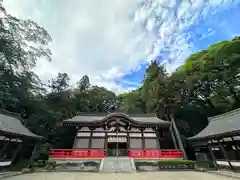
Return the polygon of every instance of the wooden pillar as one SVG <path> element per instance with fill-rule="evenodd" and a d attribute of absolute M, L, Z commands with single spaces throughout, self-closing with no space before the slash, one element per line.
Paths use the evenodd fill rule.
<path fill-rule="evenodd" d="M 79 130 L 77 126 L 76 128 L 76 135 L 75 135 L 73 144 L 72 148 L 75 148 L 76 147 L 76 143 L 78 136 L 78 134 Z"/>
<path fill-rule="evenodd" d="M 107 127 L 106 123 L 104 127 L 105 133 L 105 138 L 104 147 L 106 155 L 108 154 L 108 136 L 107 131 Z"/>
<path fill-rule="evenodd" d="M 214 146 L 210 145 L 207 144 L 207 146 L 208 148 L 213 161 L 214 166 L 218 169 L 219 169 L 219 166 L 216 161 L 216 158 L 212 150 L 212 147 Z M 211 139 L 211 144 L 213 144 L 213 142 Z"/>
<path fill-rule="evenodd" d="M 130 149 L 130 137 L 129 137 L 129 127 L 126 129 L 126 133 L 127 133 L 127 151 Z M 130 126 L 130 125 L 129 125 Z"/>
<path fill-rule="evenodd" d="M 93 129 L 91 129 L 89 140 L 88 148 L 91 149 L 92 145 L 92 141 L 93 133 Z"/>
<path fill-rule="evenodd" d="M 233 146 L 234 146 L 236 150 L 234 151 L 238 159 L 240 159 L 240 152 L 238 146 L 238 145 L 233 137 L 229 137 L 231 138 L 233 142 Z"/>
<path fill-rule="evenodd" d="M 17 154 L 20 150 L 22 146 L 22 143 L 24 142 L 19 142 L 17 147 L 15 151 L 11 160 L 11 164 L 10 164 L 11 166 L 16 158 Z"/>
<path fill-rule="evenodd" d="M 38 143 L 35 143 L 34 146 L 31 156 L 29 159 L 28 167 L 30 167 L 32 164 L 36 155 L 37 151 L 37 147 Z"/>
<path fill-rule="evenodd" d="M 0 158 L 3 158 L 1 157 L 5 154 L 4 153 L 6 150 L 11 140 L 11 138 L 6 141 L 5 142 L 6 138 L 4 138 L 4 144 L 0 151 Z"/>
<path fill-rule="evenodd" d="M 160 139 L 160 135 L 159 130 L 160 129 L 156 128 L 155 133 L 157 137 L 157 143 L 159 150 L 161 148 Z"/>
<path fill-rule="evenodd" d="M 146 147 L 144 134 L 143 136 L 143 129 L 141 127 L 140 131 L 141 129 L 141 133 L 142 145 L 142 146 L 143 151 Z"/>
<path fill-rule="evenodd" d="M 228 157 L 228 155 L 222 143 L 218 140 L 218 143 L 222 152 L 223 152 L 224 157 L 227 161 L 230 167 L 234 172 L 235 170 L 235 169 L 232 165 Z"/>

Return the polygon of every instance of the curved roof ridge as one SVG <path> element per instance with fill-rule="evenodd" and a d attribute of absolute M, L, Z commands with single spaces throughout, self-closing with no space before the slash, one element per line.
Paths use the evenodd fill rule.
<path fill-rule="evenodd" d="M 147 114 L 140 116 L 140 114 L 137 116 L 130 115 L 123 113 L 118 112 L 114 112 L 112 113 L 107 114 L 109 115 L 101 116 L 96 116 L 88 114 L 88 115 L 83 114 L 81 115 L 75 116 L 71 118 L 67 119 L 62 122 L 67 123 L 101 123 L 106 120 L 112 117 L 117 116 L 115 117 L 120 116 L 124 117 L 130 121 L 135 122 L 133 123 L 148 124 L 172 124 L 169 122 L 161 119 L 155 115 L 151 114 Z"/>
<path fill-rule="evenodd" d="M 105 113 L 93 112 L 94 113 L 86 112 L 79 112 L 75 115 L 78 116 L 104 116 L 104 117 L 108 115 L 109 115 L 109 113 Z"/>
<path fill-rule="evenodd" d="M 119 112 L 104 113 L 92 112 L 93 113 L 85 112 L 79 112 L 75 115 L 78 116 L 82 116 L 80 115 L 87 116 L 103 116 L 105 117 L 111 114 L 121 114 L 128 115 L 130 117 L 157 117 L 157 115 L 153 113 L 131 113 L 127 114 L 129 113 Z"/>
<path fill-rule="evenodd" d="M 237 109 L 223 113 L 215 116 L 209 117 L 208 119 L 211 123 L 211 121 L 215 121 L 223 118 L 230 115 L 238 114 L 239 113 L 240 115 L 240 108 L 237 108 Z"/>
<path fill-rule="evenodd" d="M 151 113 L 142 113 L 144 114 L 136 113 L 137 114 L 133 113 L 132 114 L 128 114 L 128 116 L 135 117 L 157 117 L 157 115 L 153 113 L 149 114 Z"/>

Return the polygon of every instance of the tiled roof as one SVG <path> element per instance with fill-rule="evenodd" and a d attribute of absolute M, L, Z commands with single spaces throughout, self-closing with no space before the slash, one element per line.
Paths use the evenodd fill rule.
<path fill-rule="evenodd" d="M 29 130 L 23 125 L 18 117 L 18 115 L 4 110 L 0 110 L 0 131 L 7 133 L 9 133 L 16 136 L 25 136 L 35 138 L 42 138 L 42 137 L 37 135 L 33 133 Z"/>
<path fill-rule="evenodd" d="M 226 113 L 209 118 L 209 124 L 200 132 L 196 135 L 187 139 L 191 140 L 204 139 L 213 137 L 217 137 L 221 136 L 234 134 L 239 133 L 240 133 L 240 109 L 237 109 Z"/>
<path fill-rule="evenodd" d="M 64 123 L 83 123 L 94 122 L 98 122 L 108 118 L 109 117 L 117 116 L 121 116 L 126 117 L 139 123 L 156 124 L 170 124 L 170 122 L 162 120 L 157 117 L 156 116 L 143 114 L 144 115 L 127 115 L 123 113 L 110 113 L 112 114 L 105 115 L 101 115 L 87 114 L 89 115 L 84 114 L 77 116 L 74 117 L 70 119 L 64 120 Z"/>

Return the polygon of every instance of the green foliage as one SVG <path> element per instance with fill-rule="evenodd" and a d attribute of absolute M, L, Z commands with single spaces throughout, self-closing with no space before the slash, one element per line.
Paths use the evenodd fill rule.
<path fill-rule="evenodd" d="M 153 161 L 141 160 L 135 160 L 134 162 L 136 167 L 143 166 L 157 166 L 158 165 L 157 161 Z"/>
<path fill-rule="evenodd" d="M 153 61 L 146 70 L 144 79 L 141 87 L 133 92 L 127 93 L 120 95 L 121 99 L 120 109 L 129 113 L 139 111 L 139 107 L 142 107 L 141 112 L 155 113 L 161 118 L 168 121 L 170 114 L 174 115 L 179 130 L 183 140 L 196 134 L 208 124 L 207 117 L 213 116 L 240 107 L 240 87 L 239 89 L 240 81 L 239 77 L 240 71 L 240 41 L 238 36 L 232 39 L 234 40 L 223 41 L 212 45 L 207 49 L 191 55 L 191 56 L 186 59 L 185 63 L 170 75 L 166 74 L 163 67 L 159 65 L 157 61 Z"/>
<path fill-rule="evenodd" d="M 160 160 L 151 160 L 153 161 L 147 160 L 136 160 L 134 161 L 136 166 L 136 167 L 143 166 L 150 166 L 171 165 L 195 165 L 196 163 L 195 161 L 180 159 L 162 159 Z"/>
<path fill-rule="evenodd" d="M 196 164 L 196 162 L 191 160 L 177 159 L 162 159 L 158 161 L 158 164 L 170 164 L 168 165 L 173 164 L 186 164 L 184 165 L 192 164 Z"/>
<path fill-rule="evenodd" d="M 49 170 L 55 170 L 57 165 L 56 161 L 50 160 L 48 161 L 47 161 L 46 165 L 46 169 Z"/>
<path fill-rule="evenodd" d="M 35 66 L 39 58 L 46 58 L 51 61 L 51 53 L 47 46 L 51 39 L 47 31 L 31 20 L 21 20 L 9 15 L 3 7 L 0 0 L 0 10 L 2 14 L 0 18 L 0 98 L 0 108 L 13 112 L 21 114 L 23 118 L 23 124 L 33 132 L 44 137 L 43 144 L 38 148 L 36 153 L 33 158 L 33 161 L 48 159 L 47 153 L 49 148 L 60 147 L 66 147 L 71 148 L 71 143 L 75 134 L 76 129 L 63 129 L 60 125 L 64 119 L 68 119 L 81 113 L 103 113 L 116 110 L 130 114 L 135 113 L 139 114 L 144 113 L 156 113 L 159 118 L 168 121 L 170 114 L 174 116 L 182 138 L 185 139 L 198 133 L 207 123 L 207 117 L 219 114 L 240 107 L 240 74 L 240 41 L 238 37 L 212 45 L 207 49 L 194 54 L 187 58 L 184 64 L 170 75 L 166 73 L 164 67 L 160 65 L 157 61 L 152 61 L 146 71 L 142 84 L 139 88 L 128 93 L 117 95 L 103 87 L 95 86 L 91 85 L 88 75 L 83 76 L 78 82 L 75 88 L 69 86 L 70 79 L 68 74 L 61 72 L 46 85 L 42 83 L 37 75 L 32 70 Z"/>

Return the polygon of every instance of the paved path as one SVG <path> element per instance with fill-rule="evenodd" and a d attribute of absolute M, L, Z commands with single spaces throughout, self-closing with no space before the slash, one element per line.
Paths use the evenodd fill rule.
<path fill-rule="evenodd" d="M 201 172 L 192 172 L 188 171 L 182 172 L 167 172 L 163 171 L 165 172 L 157 172 L 135 173 L 85 173 L 81 172 L 79 173 L 73 172 L 69 172 L 39 173 L 28 174 L 6 178 L 6 180 L 236 180 L 233 178 L 218 175 Z"/>

